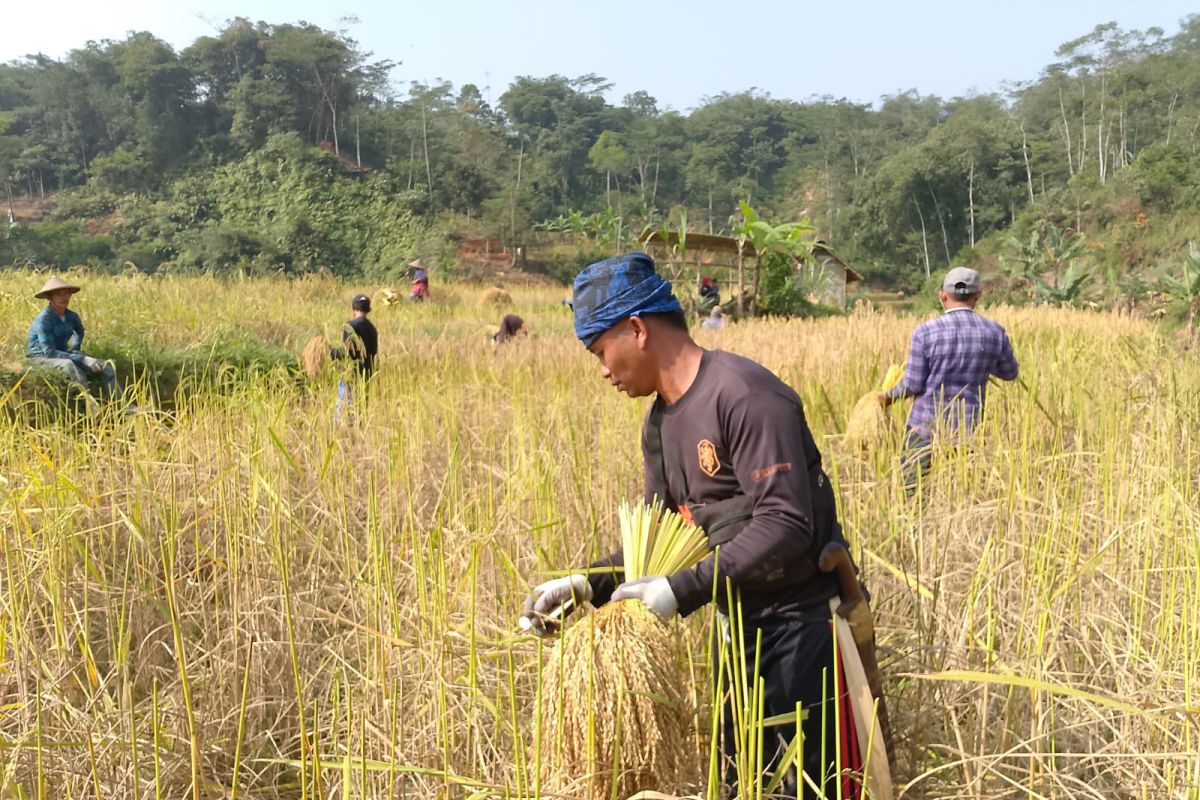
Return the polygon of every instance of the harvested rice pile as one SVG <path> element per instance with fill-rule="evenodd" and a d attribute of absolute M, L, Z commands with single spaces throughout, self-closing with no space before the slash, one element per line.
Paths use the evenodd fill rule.
<path fill-rule="evenodd" d="M 607 604 L 567 628 L 544 669 L 541 751 L 543 791 L 594 800 L 624 799 L 644 790 L 672 790 L 695 784 L 699 777 L 697 744 L 692 726 L 693 710 L 673 630 L 637 599 Z M 703 531 L 659 506 L 622 507 L 620 515 L 628 581 L 647 575 L 669 575 L 698 562 L 708 551 Z"/>
<path fill-rule="evenodd" d="M 310 378 L 315 380 L 319 375 L 329 355 L 329 348 L 323 336 L 315 336 L 310 339 L 304 349 L 301 359 L 303 369 Z"/>
<path fill-rule="evenodd" d="M 680 676 L 671 629 L 637 599 L 608 604 L 567 629 L 546 668 L 543 695 L 548 701 L 542 732 L 542 790 L 595 800 L 630 797 L 640 791 L 681 786 L 695 778 L 696 754 L 690 719 L 691 704 Z"/>
<path fill-rule="evenodd" d="M 878 393 L 892 390 L 903 378 L 903 369 L 894 364 L 889 367 L 879 388 L 862 396 L 855 405 L 849 416 L 845 435 L 850 444 L 864 449 L 880 438 L 887 427 L 887 411 L 879 404 Z"/>
<path fill-rule="evenodd" d="M 486 306 L 507 307 L 512 305 L 513 301 L 511 295 L 504 289 L 497 287 L 491 287 L 484 290 L 480 295 L 477 301 L 477 306 L 481 307 Z"/>

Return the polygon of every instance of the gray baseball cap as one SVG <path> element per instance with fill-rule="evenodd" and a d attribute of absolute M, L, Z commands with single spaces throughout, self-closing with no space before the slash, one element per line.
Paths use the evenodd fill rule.
<path fill-rule="evenodd" d="M 945 277 L 943 284 L 944 291 L 957 297 L 967 297 L 981 291 L 981 280 L 978 272 L 973 269 L 961 266 L 952 268 Z"/>

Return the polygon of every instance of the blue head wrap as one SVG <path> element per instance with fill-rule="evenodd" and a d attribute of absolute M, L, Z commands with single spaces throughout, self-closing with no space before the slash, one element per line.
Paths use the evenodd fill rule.
<path fill-rule="evenodd" d="M 673 312 L 682 308 L 672 292 L 671 284 L 656 273 L 653 259 L 644 252 L 636 251 L 589 265 L 576 277 L 573 287 L 574 332 L 587 348 L 602 334 L 624 319 L 649 314 Z"/>

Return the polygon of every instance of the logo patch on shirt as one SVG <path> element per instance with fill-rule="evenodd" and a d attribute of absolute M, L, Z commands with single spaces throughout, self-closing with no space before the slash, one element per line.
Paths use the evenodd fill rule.
<path fill-rule="evenodd" d="M 792 462 L 782 462 L 766 467 L 753 470 L 751 474 L 752 480 L 758 482 L 772 475 L 781 473 L 788 472 L 792 469 Z"/>
<path fill-rule="evenodd" d="M 707 439 L 703 439 L 697 444 L 700 469 L 706 474 L 711 477 L 715 476 L 721 469 L 721 465 L 717 455 L 716 445 Z"/>

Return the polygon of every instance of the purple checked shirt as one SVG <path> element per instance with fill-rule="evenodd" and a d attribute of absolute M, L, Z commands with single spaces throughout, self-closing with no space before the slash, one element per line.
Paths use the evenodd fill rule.
<path fill-rule="evenodd" d="M 1006 332 L 1000 324 L 977 315 L 970 308 L 958 307 L 949 310 L 940 317 L 917 326 L 912 338 L 909 357 L 903 381 L 887 394 L 890 398 L 916 397 L 907 422 L 910 431 L 925 439 L 930 437 L 940 417 L 955 427 L 961 418 L 970 430 L 977 422 L 985 400 L 988 379 L 992 374 L 1005 381 L 1017 378 L 1018 365 Z"/>

